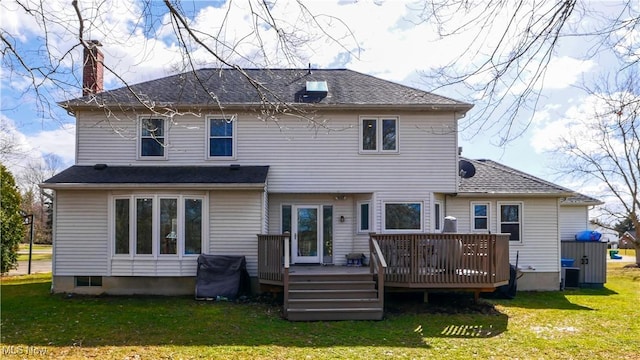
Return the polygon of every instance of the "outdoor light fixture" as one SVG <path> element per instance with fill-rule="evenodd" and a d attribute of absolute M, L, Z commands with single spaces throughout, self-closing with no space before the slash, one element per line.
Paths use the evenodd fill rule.
<path fill-rule="evenodd" d="M 340 222 L 343 223 L 345 222 L 345 217 L 344 216 L 340 216 Z"/>

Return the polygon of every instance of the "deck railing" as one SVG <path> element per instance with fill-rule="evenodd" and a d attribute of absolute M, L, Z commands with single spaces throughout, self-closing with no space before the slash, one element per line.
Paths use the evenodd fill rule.
<path fill-rule="evenodd" d="M 285 269 L 288 271 L 289 265 L 289 243 L 290 235 L 287 233 L 283 234 L 271 235 L 258 234 L 258 276 L 261 283 L 277 285 L 283 285 Z"/>
<path fill-rule="evenodd" d="M 370 233 L 370 265 L 373 273 L 378 273 L 379 293 L 386 287 L 436 289 L 475 289 L 479 291 L 485 291 L 508 283 L 510 275 L 509 262 L 509 236 L 504 234 L 429 234 L 425 233 L 409 234 L 382 234 Z M 258 236 L 258 275 L 261 284 L 270 284 L 288 287 L 290 234 L 262 235 Z M 379 294 L 380 299 L 384 294 Z"/>
<path fill-rule="evenodd" d="M 371 237 L 369 241 L 370 247 L 370 271 L 377 279 L 378 301 L 381 306 L 384 306 L 384 290 L 385 282 L 384 284 L 386 270 L 387 266 L 386 261 L 377 241 Z"/>
<path fill-rule="evenodd" d="M 371 233 L 369 239 L 377 241 L 383 256 L 387 263 L 385 278 L 385 285 L 393 287 L 428 288 L 440 288 L 489 289 L 508 283 L 510 274 L 509 267 L 508 235 L 502 234 L 379 234 Z"/>

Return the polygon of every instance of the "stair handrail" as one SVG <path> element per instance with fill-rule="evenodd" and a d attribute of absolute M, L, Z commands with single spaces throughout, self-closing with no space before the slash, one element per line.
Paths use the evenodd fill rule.
<path fill-rule="evenodd" d="M 386 272 L 387 264 L 383 254 L 376 239 L 371 236 L 376 233 L 370 233 L 369 244 L 370 242 L 370 272 L 373 274 L 377 274 L 378 290 L 378 299 L 380 307 L 384 307 L 384 281 Z"/>
<path fill-rule="evenodd" d="M 283 271 L 283 290 L 284 294 L 283 305 L 283 314 L 286 319 L 287 314 L 289 295 L 289 278 L 290 256 L 290 232 L 284 232 L 283 237 L 284 244 Z"/>

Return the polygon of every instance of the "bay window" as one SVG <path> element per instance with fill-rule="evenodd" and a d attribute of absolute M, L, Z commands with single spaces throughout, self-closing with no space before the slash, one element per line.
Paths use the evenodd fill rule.
<path fill-rule="evenodd" d="M 189 195 L 130 195 L 114 197 L 113 204 L 112 239 L 114 256 L 167 257 L 181 257 L 187 255 L 197 255 L 202 253 L 202 242 L 204 238 L 204 226 L 203 217 L 205 209 L 203 196 Z"/>

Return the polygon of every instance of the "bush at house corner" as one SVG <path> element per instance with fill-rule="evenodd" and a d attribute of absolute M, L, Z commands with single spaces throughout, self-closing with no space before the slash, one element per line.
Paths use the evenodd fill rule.
<path fill-rule="evenodd" d="M 7 169 L 4 165 L 0 164 L 0 226 L 1 262 L 0 273 L 4 274 L 17 266 L 17 253 L 19 244 L 24 237 L 25 231 L 25 227 L 23 224 L 23 219 L 19 212 L 20 209 L 21 197 L 16 185 L 14 177 Z"/>

